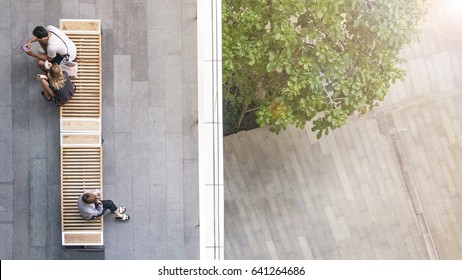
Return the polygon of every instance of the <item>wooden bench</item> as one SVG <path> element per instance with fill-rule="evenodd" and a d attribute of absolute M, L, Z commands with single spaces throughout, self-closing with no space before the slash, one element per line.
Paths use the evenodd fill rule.
<path fill-rule="evenodd" d="M 103 217 L 89 221 L 82 218 L 77 207 L 77 200 L 84 191 L 98 189 L 102 192 L 102 150 L 101 127 L 101 100 L 102 96 L 101 69 L 101 20 L 88 20 L 60 19 L 60 28 L 77 46 L 78 77 L 72 80 L 76 87 L 76 91 L 72 99 L 60 108 L 61 177 L 61 206 L 62 228 L 62 246 L 104 246 L 103 231 Z"/>

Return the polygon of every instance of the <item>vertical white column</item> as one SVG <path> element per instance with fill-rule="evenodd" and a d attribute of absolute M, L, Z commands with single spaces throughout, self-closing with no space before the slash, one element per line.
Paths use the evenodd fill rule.
<path fill-rule="evenodd" d="M 223 186 L 223 137 L 222 114 L 222 47 L 221 0 L 198 0 L 197 5 L 198 33 L 198 119 L 199 141 L 199 181 L 200 213 L 200 256 L 202 260 L 219 260 L 224 259 L 224 217 L 223 213 L 224 207 Z"/>

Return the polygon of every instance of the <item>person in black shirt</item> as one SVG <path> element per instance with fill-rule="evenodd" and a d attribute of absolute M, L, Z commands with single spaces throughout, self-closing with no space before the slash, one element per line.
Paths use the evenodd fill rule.
<path fill-rule="evenodd" d="M 60 64 L 53 64 L 50 68 L 47 75 L 41 74 L 37 74 L 37 80 L 40 82 L 42 89 L 41 95 L 48 101 L 51 101 L 57 105 L 60 106 L 67 102 L 67 101 L 71 99 L 75 91 L 75 88 L 67 72 L 61 70 Z"/>

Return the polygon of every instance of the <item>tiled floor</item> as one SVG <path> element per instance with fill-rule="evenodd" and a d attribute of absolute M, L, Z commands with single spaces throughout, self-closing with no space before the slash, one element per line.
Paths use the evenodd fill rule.
<path fill-rule="evenodd" d="M 225 258 L 230 259 L 428 259 L 437 255 L 442 259 L 462 259 L 462 175 L 462 114 L 459 109 L 462 105 L 462 30 L 461 7 L 452 7 L 447 4 L 456 1 L 436 1 L 433 5 L 421 42 L 403 51 L 403 66 L 408 72 L 406 80 L 402 83 L 394 85 L 381 107 L 361 118 L 352 117 L 347 125 L 318 142 L 308 128 L 304 131 L 292 128 L 278 136 L 261 129 L 226 137 L 224 141 L 225 199 Z"/>
<path fill-rule="evenodd" d="M 199 257 L 197 141 L 197 111 L 196 0 L 140 0 L 126 1 L 118 0 L 7 0 L 0 5 L 0 61 L 0 167 L 0 259 L 64 259 L 68 258 L 145 259 L 195 259 Z M 60 18 L 98 18 L 102 20 L 103 89 L 104 195 L 127 207 L 132 219 L 126 224 L 117 223 L 108 217 L 105 221 L 105 253 L 84 253 L 66 250 L 61 247 L 60 224 L 59 109 L 44 102 L 34 77 L 38 70 L 33 61 L 18 48 L 30 37 L 34 26 L 51 24 L 57 26 Z"/>

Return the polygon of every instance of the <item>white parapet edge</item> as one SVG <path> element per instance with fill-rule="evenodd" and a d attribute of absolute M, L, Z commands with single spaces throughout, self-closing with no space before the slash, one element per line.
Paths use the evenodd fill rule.
<path fill-rule="evenodd" d="M 200 260 L 224 260 L 224 220 L 223 147 L 222 110 L 222 48 L 221 0 L 207 0 L 205 1 L 197 1 L 197 29 L 198 51 L 198 102 L 199 168 L 200 240 Z"/>

